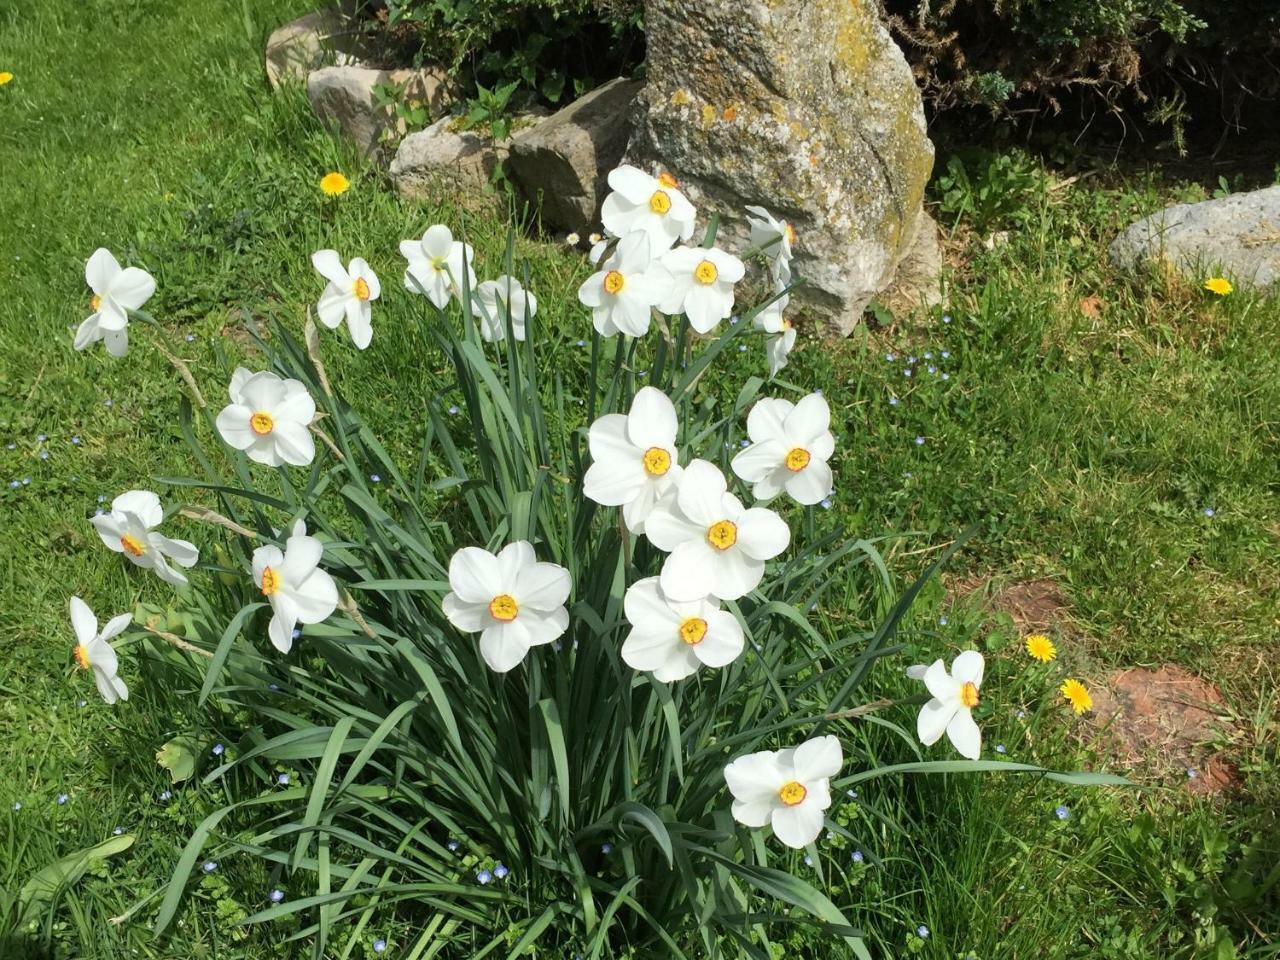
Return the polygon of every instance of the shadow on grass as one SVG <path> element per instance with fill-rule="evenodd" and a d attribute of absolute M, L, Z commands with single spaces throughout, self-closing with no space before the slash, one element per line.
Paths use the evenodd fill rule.
<path fill-rule="evenodd" d="M 53 960 L 55 954 L 48 945 L 40 944 L 27 937 L 14 934 L 0 934 L 0 958 L 7 960 Z"/>

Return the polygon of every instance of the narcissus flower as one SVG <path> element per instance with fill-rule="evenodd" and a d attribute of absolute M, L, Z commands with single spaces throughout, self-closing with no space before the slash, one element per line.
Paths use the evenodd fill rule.
<path fill-rule="evenodd" d="M 92 670 L 97 688 L 106 703 L 113 704 L 120 700 L 128 700 L 128 689 L 124 681 L 119 677 L 117 656 L 109 641 L 123 631 L 132 621 L 132 613 L 125 613 L 112 618 L 99 633 L 97 619 L 86 603 L 77 596 L 71 596 L 70 601 L 70 617 L 77 640 L 74 654 L 79 668 Z"/>
<path fill-rule="evenodd" d="M 776 837 L 789 848 L 801 849 L 815 841 L 822 830 L 825 810 L 831 806 L 829 779 L 838 774 L 843 761 L 841 745 L 836 737 L 829 735 L 811 739 L 797 747 L 776 751 L 762 751 L 738 757 L 725 767 L 724 775 L 733 797 L 732 814 L 735 820 L 748 827 L 758 828 L 771 823 Z"/>
<path fill-rule="evenodd" d="M 796 230 L 788 221 L 774 217 L 768 210 L 759 206 L 747 206 L 751 246 L 759 249 L 770 262 L 770 273 L 774 280 L 784 286 L 790 282 L 791 276 L 790 264 L 793 257 L 793 247 L 797 240 Z"/>
<path fill-rule="evenodd" d="M 74 338 L 74 348 L 79 351 L 102 339 L 109 355 L 119 357 L 126 355 L 128 348 L 128 311 L 140 309 L 153 294 L 156 287 L 155 280 L 145 271 L 136 267 L 121 268 L 115 257 L 106 248 L 98 248 L 86 262 L 85 279 L 92 292 L 90 303 L 92 314 L 79 325 Z"/>
<path fill-rule="evenodd" d="M 603 336 L 612 336 L 620 332 L 631 337 L 642 337 L 649 329 L 652 308 L 662 301 L 671 285 L 671 276 L 651 255 L 647 239 L 639 232 L 623 237 L 617 248 L 579 288 L 578 295 L 580 302 L 592 309 L 594 327 Z"/>
<path fill-rule="evenodd" d="M 670 315 L 684 313 L 695 331 L 705 335 L 731 315 L 734 303 L 734 284 L 744 277 L 745 267 L 739 258 L 716 248 L 680 246 L 661 255 L 661 263 L 672 278 L 664 298 L 658 305 L 661 312 Z"/>
<path fill-rule="evenodd" d="M 676 490 L 668 494 L 655 508 L 646 521 L 645 534 L 655 546 L 670 553 L 661 570 L 661 586 L 666 597 L 681 602 L 698 600 L 709 595 L 726 600 L 738 599 L 754 589 L 762 579 L 766 561 L 780 554 L 789 544 L 790 533 L 786 524 L 774 511 L 757 507 L 747 509 L 727 489 L 726 481 L 719 468 L 705 460 L 694 460 L 685 470 Z"/>
<path fill-rule="evenodd" d="M 525 319 L 535 316 L 537 311 L 537 301 L 532 292 L 525 290 L 516 278 L 503 275 L 494 280 L 484 281 L 476 288 L 476 298 L 479 308 L 479 324 L 482 337 L 489 342 L 502 341 L 506 335 L 506 315 L 509 310 L 514 340 L 525 341 Z"/>
<path fill-rule="evenodd" d="M 797 333 L 790 319 L 785 318 L 783 313 L 789 304 L 789 296 L 782 296 L 767 306 L 756 315 L 753 322 L 753 328 L 765 334 L 766 355 L 770 379 L 787 365 L 789 355 L 796 343 Z"/>
<path fill-rule="evenodd" d="M 462 296 L 462 285 L 465 279 L 468 290 L 476 290 L 476 278 L 472 265 L 474 259 L 472 247 L 460 241 L 455 241 L 449 227 L 442 225 L 434 225 L 427 229 L 420 240 L 405 240 L 400 242 L 400 252 L 408 262 L 404 277 L 404 285 L 409 291 L 425 295 L 437 308 L 444 309 L 452 296 Z"/>
<path fill-rule="evenodd" d="M 313 267 L 329 282 L 322 294 L 317 306 L 317 317 L 328 329 L 336 329 L 345 318 L 354 344 L 360 349 L 367 349 L 372 337 L 371 314 L 371 302 L 380 296 L 380 282 L 364 258 L 353 258 L 345 269 L 335 250 L 321 250 L 312 254 Z"/>
<path fill-rule="evenodd" d="M 216 420 L 217 429 L 227 444 L 235 449 L 244 451 L 251 460 L 271 466 L 286 464 L 304 466 L 313 462 L 315 451 L 314 440 L 307 428 L 317 412 L 314 401 L 300 381 L 282 378 L 270 371 L 252 373 L 244 368 L 236 368 L 229 386 L 230 404 L 221 411 Z"/>
<path fill-rule="evenodd" d="M 918 738 L 928 747 L 936 742 L 946 733 L 957 752 L 969 759 L 978 759 L 981 751 L 981 733 L 971 714 L 972 709 L 978 705 L 985 664 L 983 656 L 975 651 L 964 651 L 956 657 L 949 673 L 940 658 L 919 674 L 918 667 L 908 671 L 908 675 L 921 678 L 933 698 L 923 706 L 918 717 L 917 728 Z"/>
<path fill-rule="evenodd" d="M 252 557 L 252 573 L 255 583 L 270 605 L 273 613 L 268 630 L 268 635 L 273 646 L 282 653 L 288 653 L 292 647 L 294 630 L 297 623 L 312 624 L 323 622 L 335 611 L 338 601 L 337 587 L 331 575 L 319 568 L 323 547 L 319 540 L 307 535 L 304 521 L 297 520 L 283 550 L 273 544 L 256 548 Z"/>
<path fill-rule="evenodd" d="M 136 566 L 152 570 L 164 581 L 176 586 L 187 585 L 187 577 L 171 567 L 168 560 L 188 569 L 198 561 L 198 549 L 188 541 L 167 538 L 153 530 L 165 519 L 158 494 L 144 490 L 131 490 L 116 497 L 112 502 L 110 511 L 89 518 L 107 548 L 126 556 Z"/>
<path fill-rule="evenodd" d="M 752 443 L 733 458 L 732 469 L 743 480 L 753 485 L 753 495 L 760 500 L 769 500 L 784 490 L 799 503 L 807 505 L 818 504 L 833 491 L 833 477 L 828 461 L 834 451 L 834 437 L 829 429 L 830 413 L 828 403 L 822 395 L 815 393 L 804 397 L 797 405 L 786 399 L 766 398 L 755 404 L 748 415 L 747 426 Z"/>
<path fill-rule="evenodd" d="M 1073 678 L 1069 678 L 1063 682 L 1060 688 L 1061 693 L 1071 706 L 1075 713 L 1079 715 L 1092 709 L 1093 705 L 1092 699 L 1086 687 L 1079 681 Z"/>
<path fill-rule="evenodd" d="M 1050 638 L 1043 634 L 1029 634 L 1025 640 L 1025 649 L 1032 658 L 1046 663 L 1056 659 L 1056 647 Z"/>
<path fill-rule="evenodd" d="M 1212 277 L 1204 281 L 1203 288 L 1207 291 L 1219 296 L 1226 296 L 1233 292 L 1234 287 L 1230 280 L 1224 277 Z"/>
<path fill-rule="evenodd" d="M 463 633 L 480 633 L 480 651 L 489 668 L 503 674 L 518 665 L 532 647 L 553 642 L 567 630 L 569 619 L 565 604 L 571 589 L 571 579 L 567 570 L 556 564 L 537 561 L 532 545 L 526 541 L 516 541 L 506 546 L 496 555 L 477 547 L 463 547 L 452 556 L 449 569 L 450 592 L 444 597 L 442 608 L 449 621 Z"/>
<path fill-rule="evenodd" d="M 610 172 L 607 180 L 612 191 L 603 202 L 601 218 L 606 230 L 616 236 L 625 237 L 634 231 L 645 235 L 651 256 L 656 258 L 678 241 L 686 241 L 693 235 L 697 211 L 679 189 L 676 179 L 666 172 L 655 178 L 630 165 L 622 165 Z"/>
<path fill-rule="evenodd" d="M 657 681 L 668 682 L 681 680 L 695 673 L 700 666 L 723 667 L 737 658 L 745 647 L 742 627 L 731 614 L 722 610 L 712 597 L 689 602 L 673 602 L 662 591 L 658 576 L 639 580 L 627 589 L 624 600 L 624 612 L 632 628 L 621 646 L 622 660 L 633 669 L 652 672 Z"/>
<path fill-rule="evenodd" d="M 646 520 L 658 502 L 678 481 L 684 470 L 677 462 L 676 436 L 678 425 L 675 409 L 669 398 L 655 387 L 643 387 L 635 396 L 629 414 L 608 414 L 600 417 L 589 428 L 589 444 L 593 462 L 583 478 L 583 492 L 589 499 L 606 506 L 621 506 L 626 527 L 634 533 L 643 533 Z"/>
<path fill-rule="evenodd" d="M 326 174 L 322 177 L 319 183 L 321 191 L 327 196 L 332 197 L 338 196 L 346 192 L 350 186 L 350 180 L 339 172 L 334 171 Z"/>

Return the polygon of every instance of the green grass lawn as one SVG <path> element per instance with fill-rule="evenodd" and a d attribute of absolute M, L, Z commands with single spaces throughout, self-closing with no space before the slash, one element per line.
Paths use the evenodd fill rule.
<path fill-rule="evenodd" d="M 782 379 L 826 392 L 840 425 L 834 516 L 861 536 L 892 536 L 890 567 L 904 581 L 961 528 L 979 522 L 983 532 L 953 572 L 999 583 L 1052 578 L 1072 605 L 1054 632 L 1066 662 L 1095 685 L 1115 666 L 1180 663 L 1221 687 L 1235 721 L 1227 752 L 1239 767 L 1239 790 L 1201 801 L 1178 789 L 1067 791 L 1049 784 L 956 777 L 882 782 L 837 814 L 864 843 L 862 864 L 843 841 L 824 846 L 832 898 L 871 931 L 881 955 L 1024 957 L 1266 956 L 1279 928 L 1274 876 L 1280 784 L 1275 755 L 1280 512 L 1277 507 L 1280 303 L 1239 293 L 1219 301 L 1167 282 L 1130 283 L 1107 268 L 1105 244 L 1127 221 L 1170 198 L 1204 196 L 1198 186 L 1111 175 L 1102 185 L 1021 189 L 1009 242 L 988 249 L 961 224 L 948 313 L 860 331 L 833 350 L 805 340 Z M 152 754 L 177 731 L 233 744 L 236 719 L 198 712 L 135 645 L 121 657 L 132 700 L 109 710 L 71 664 L 67 596 L 77 592 L 103 617 L 141 605 L 166 608 L 171 591 L 106 555 L 87 521 L 103 498 L 189 469 L 175 414 L 182 385 L 138 323 L 127 360 L 71 350 L 71 330 L 88 311 L 82 263 L 97 245 L 150 270 L 159 287 L 148 307 L 211 395 L 221 390 L 220 355 L 248 355 L 243 322 L 275 318 L 297 330 L 320 288 L 307 257 L 321 246 L 368 257 L 384 281 L 373 345 L 363 356 L 332 339 L 331 373 L 395 448 L 412 443 L 421 399 L 445 388 L 443 364 L 397 333 L 398 241 L 442 220 L 467 235 L 487 264 L 500 263 L 508 226 L 458 212 L 446 196 L 434 207 L 405 204 L 312 118 L 300 89 L 268 93 L 260 64 L 265 32 L 307 9 L 306 0 L 48 0 L 0 9 L 0 68 L 16 75 L 0 99 L 0 492 L 5 516 L 0 573 L 0 957 L 292 957 L 278 929 L 243 929 L 235 921 L 263 906 L 273 881 L 256 864 L 227 861 L 193 885 L 175 941 L 150 936 L 151 900 L 119 925 L 110 924 L 162 886 L 195 820 L 225 800 L 221 788 L 185 786 L 161 801 L 167 782 Z M 1013 757 L 1066 768 L 1101 764 L 1044 673 L 1030 669 L 1011 623 L 937 585 L 918 606 L 906 636 L 923 651 L 974 642 L 995 653 L 983 731 Z M 589 320 L 574 296 L 586 264 L 562 246 L 517 240 L 566 370 L 585 367 Z M 17 926 L 11 899 L 38 868 L 109 837 L 122 826 L 137 842 Z M 393 916 L 330 951 L 360 957 L 413 918 Z M 335 203 L 320 196 L 316 181 L 330 168 L 348 172 L 354 187 Z M 729 377 L 764 368 L 756 348 L 733 359 Z M 894 668 L 882 666 L 885 692 L 905 689 Z M 884 828 L 882 815 L 908 826 L 911 843 Z"/>

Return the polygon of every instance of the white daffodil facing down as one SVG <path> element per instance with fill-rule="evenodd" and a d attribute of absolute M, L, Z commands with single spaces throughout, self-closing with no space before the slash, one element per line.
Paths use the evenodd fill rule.
<path fill-rule="evenodd" d="M 516 541 L 506 546 L 496 555 L 478 547 L 465 547 L 455 552 L 449 567 L 450 592 L 444 597 L 442 608 L 449 621 L 461 632 L 480 633 L 480 652 L 488 666 L 496 672 L 505 673 L 519 664 L 532 647 L 553 642 L 566 631 L 569 619 L 565 603 L 571 590 L 571 579 L 567 570 L 556 564 L 537 561 L 532 545 L 526 541 Z"/>
<path fill-rule="evenodd" d="M 620 332 L 631 337 L 642 337 L 649 329 L 652 308 L 664 299 L 671 284 L 671 276 L 651 255 L 648 242 L 642 234 L 635 233 L 622 238 L 617 248 L 581 286 L 578 293 L 579 301 L 592 310 L 594 327 L 603 336 L 612 336 Z"/>
<path fill-rule="evenodd" d="M 669 398 L 655 387 L 643 387 L 636 395 L 628 414 L 607 414 L 597 419 L 589 428 L 589 445 L 593 461 L 583 480 L 583 494 L 600 505 L 622 507 L 624 521 L 631 533 L 643 533 L 646 520 L 658 502 L 678 481 L 683 471 L 677 462 L 676 438 L 678 423 L 674 406 Z"/>
<path fill-rule="evenodd" d="M 122 553 L 136 566 L 152 570 L 164 581 L 176 586 L 187 585 L 187 577 L 169 565 L 170 560 L 182 567 L 191 568 L 198 561 L 198 549 L 188 541 L 169 538 L 153 531 L 165 518 L 159 496 L 151 491 L 131 490 L 116 497 L 112 502 L 110 511 L 91 518 L 91 522 L 106 546 L 115 552 Z"/>
<path fill-rule="evenodd" d="M 789 278 L 789 264 L 793 257 L 793 247 L 797 241 L 796 231 L 788 221 L 774 217 L 766 208 L 758 206 L 746 206 L 750 230 L 750 244 L 773 262 L 787 267 L 787 274 Z"/>
<path fill-rule="evenodd" d="M 657 548 L 670 552 L 661 570 L 661 584 L 664 594 L 674 601 L 693 601 L 710 595 L 727 600 L 739 599 L 755 588 L 763 577 L 765 562 L 781 553 L 789 543 L 790 533 L 786 523 L 771 510 L 755 507 L 746 510 L 736 496 L 728 493 L 726 481 L 718 467 L 704 460 L 695 460 L 687 466 L 675 491 L 667 495 L 653 510 L 646 521 L 645 534 Z"/>
<path fill-rule="evenodd" d="M 92 670 L 97 688 L 106 703 L 113 704 L 120 700 L 128 700 L 129 693 L 125 682 L 119 677 L 117 656 L 109 641 L 123 631 L 132 621 L 132 613 L 125 613 L 110 619 L 99 633 L 97 618 L 87 604 L 77 596 L 71 596 L 70 601 L 70 617 L 77 640 L 74 655 L 80 668 Z"/>
<path fill-rule="evenodd" d="M 282 378 L 270 371 L 252 373 L 244 368 L 236 368 L 229 386 L 230 404 L 221 411 L 216 420 L 217 429 L 227 444 L 235 449 L 244 451 L 251 460 L 271 466 L 289 465 L 304 466 L 311 463 L 315 454 L 314 440 L 308 428 L 316 413 L 314 400 L 299 380 Z"/>
<path fill-rule="evenodd" d="M 811 739 L 797 747 L 778 751 L 763 751 L 736 758 L 723 771 L 733 797 L 732 816 L 740 823 L 753 829 L 771 824 L 778 839 L 789 847 L 800 849 L 814 842 L 822 830 L 825 810 L 831 806 L 830 778 L 837 775 L 843 762 L 842 750 L 837 737 L 830 735 Z"/>
<path fill-rule="evenodd" d="M 506 338 L 506 312 L 510 312 L 512 330 L 515 341 L 525 341 L 525 321 L 537 314 L 537 301 L 532 292 L 525 290 L 516 278 L 504 274 L 495 280 L 483 281 L 476 289 L 476 298 L 479 308 L 479 324 L 482 337 L 489 342 L 497 342 Z"/>
<path fill-rule="evenodd" d="M 784 490 L 800 504 L 815 505 L 832 493 L 833 477 L 828 461 L 834 451 L 834 438 L 829 429 L 830 413 L 827 402 L 821 394 L 814 393 L 804 397 L 797 405 L 786 399 L 766 398 L 755 404 L 748 415 L 747 428 L 752 443 L 733 458 L 732 469 L 741 479 L 753 485 L 753 495 L 760 500 L 770 500 Z"/>
<path fill-rule="evenodd" d="M 705 335 L 731 315 L 734 303 L 734 284 L 744 277 L 745 267 L 740 259 L 717 248 L 704 248 L 681 246 L 666 252 L 661 259 L 662 265 L 673 278 L 666 295 L 658 305 L 661 312 L 670 315 L 684 313 L 695 331 Z"/>
<path fill-rule="evenodd" d="M 311 260 L 316 271 L 329 281 L 318 302 L 317 313 L 320 322 L 330 329 L 336 329 L 345 318 L 353 343 L 362 350 L 368 347 L 372 337 L 371 302 L 380 296 L 380 281 L 363 258 L 353 258 L 345 269 L 335 250 L 321 250 L 312 254 Z"/>
<path fill-rule="evenodd" d="M 666 172 L 655 178 L 630 165 L 622 165 L 610 172 L 607 180 L 612 191 L 604 200 L 601 216 L 605 229 L 617 237 L 624 237 L 635 231 L 646 237 L 651 255 L 656 258 L 678 241 L 687 241 L 693 234 L 697 211 L 679 189 L 676 179 Z"/>
<path fill-rule="evenodd" d="M 688 602 L 671 601 L 662 591 L 658 576 L 638 581 L 628 588 L 624 598 L 624 612 L 632 627 L 621 648 L 621 657 L 632 669 L 651 672 L 661 682 L 672 682 L 689 677 L 701 666 L 716 668 L 729 664 L 741 654 L 744 647 L 744 636 L 741 626 L 731 614 L 721 610 L 718 602 L 710 597 Z"/>
<path fill-rule="evenodd" d="M 318 566 L 322 556 L 323 546 L 319 540 L 307 534 L 304 521 L 297 520 L 283 550 L 273 544 L 256 548 L 252 557 L 252 573 L 254 581 L 272 608 L 273 615 L 267 631 L 272 645 L 282 653 L 288 653 L 292 646 L 294 629 L 297 623 L 312 624 L 323 622 L 335 611 L 338 601 L 337 587 L 332 577 Z"/>
<path fill-rule="evenodd" d="M 455 241 L 449 227 L 442 225 L 434 225 L 426 230 L 421 240 L 405 240 L 400 242 L 400 251 L 408 262 L 403 284 L 409 291 L 425 295 L 438 308 L 443 309 L 453 295 L 461 297 L 464 278 L 469 290 L 475 290 L 476 278 L 472 265 L 474 258 L 471 246 L 460 241 Z"/>
<path fill-rule="evenodd" d="M 933 698 L 922 707 L 917 722 L 917 735 L 925 746 L 933 745 L 946 733 L 957 752 L 969 759 L 978 760 L 981 750 L 981 733 L 971 714 L 972 709 L 978 705 L 985 664 L 983 656 L 975 651 L 964 651 L 954 659 L 949 674 L 941 658 L 925 668 L 918 666 L 908 669 L 908 676 L 922 680 Z"/>
<path fill-rule="evenodd" d="M 92 314 L 79 325 L 74 338 L 74 348 L 80 352 L 99 340 L 103 340 L 108 353 L 117 357 L 126 356 L 128 348 L 128 311 L 140 309 L 153 294 L 156 288 L 155 279 L 145 271 L 136 267 L 121 268 L 115 257 L 106 248 L 98 248 L 86 262 L 85 279 L 92 292 L 90 303 Z"/>
<path fill-rule="evenodd" d="M 791 321 L 783 316 L 783 312 L 789 304 L 789 296 L 782 296 L 757 314 L 753 322 L 754 329 L 764 333 L 769 376 L 771 378 L 787 365 L 789 355 L 796 343 L 797 333 Z"/>

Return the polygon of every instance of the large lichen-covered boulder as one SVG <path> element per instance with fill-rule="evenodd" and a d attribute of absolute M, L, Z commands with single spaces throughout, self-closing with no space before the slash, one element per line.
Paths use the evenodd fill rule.
<path fill-rule="evenodd" d="M 936 243 L 936 233 L 922 228 L 922 196 L 934 163 L 920 95 L 907 64 L 881 19 L 876 0 L 646 0 L 647 83 L 626 157 L 651 171 L 668 170 L 702 212 L 719 211 L 725 231 L 737 238 L 745 235 L 744 205 L 761 205 L 792 223 L 799 235 L 796 267 L 807 283 L 794 299 L 803 313 L 831 332 L 849 333 L 874 295 L 892 286 L 899 263 L 917 243 Z M 937 300 L 936 278 L 922 288 L 917 300 Z M 916 250 L 915 263 L 932 259 Z"/>

